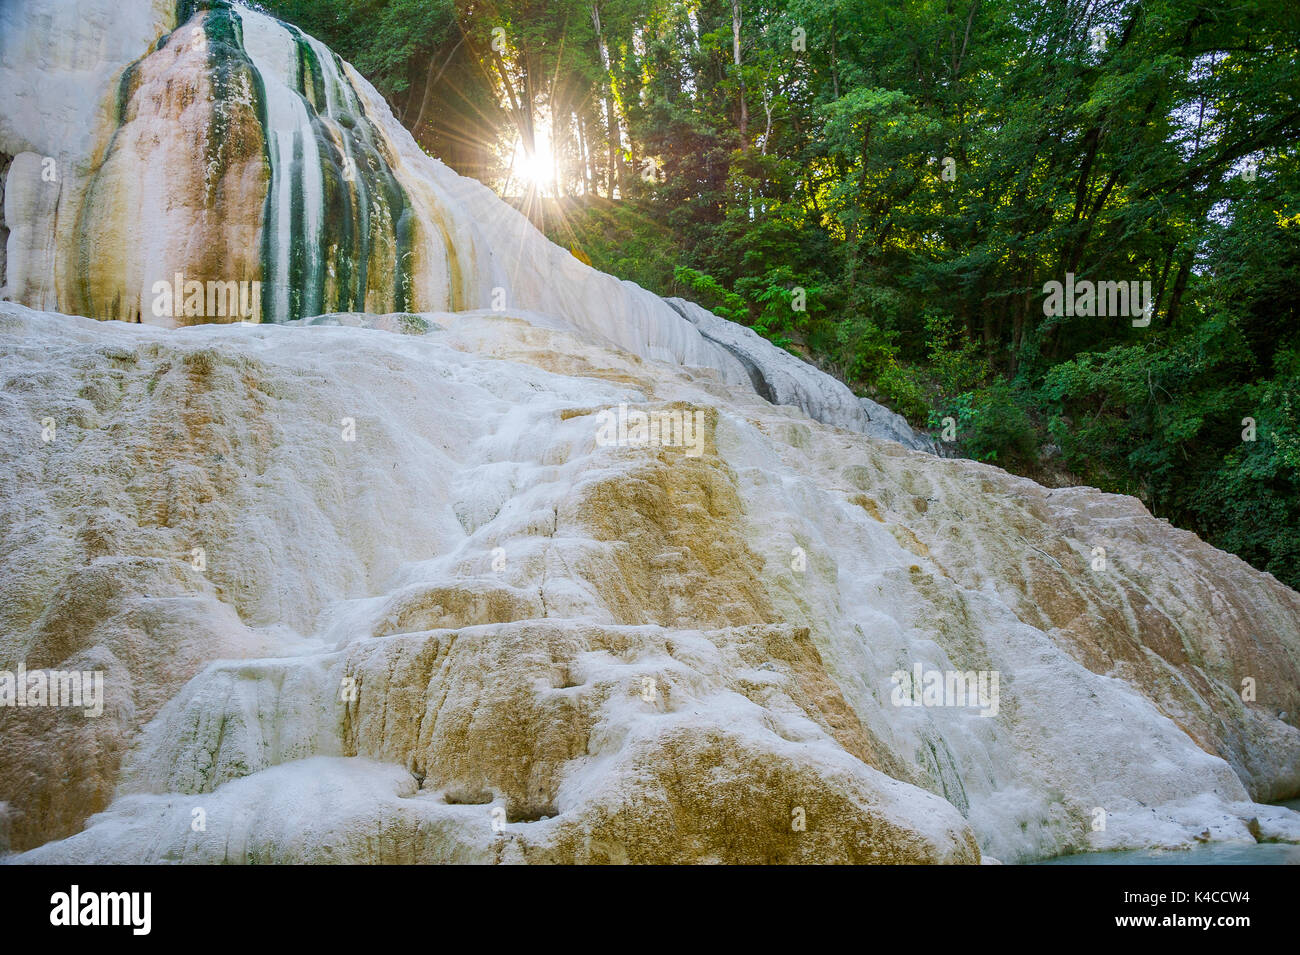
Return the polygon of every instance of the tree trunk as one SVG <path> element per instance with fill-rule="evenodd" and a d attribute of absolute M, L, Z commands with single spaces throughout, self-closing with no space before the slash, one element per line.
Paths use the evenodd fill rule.
<path fill-rule="evenodd" d="M 492 50 L 492 57 L 509 97 L 515 117 L 515 122 L 519 132 L 527 155 L 531 156 L 536 148 L 532 137 L 531 110 L 531 100 L 526 100 L 528 107 L 526 113 L 521 105 L 520 98 L 516 92 L 503 59 L 498 51 Z"/>
<path fill-rule="evenodd" d="M 741 29 L 742 23 L 741 0 L 731 0 L 733 43 L 733 57 L 739 88 L 740 111 L 739 120 L 739 130 L 742 148 L 746 148 L 748 144 L 748 115 L 745 86 L 741 69 L 742 58 L 741 53 Z"/>
<path fill-rule="evenodd" d="M 607 127 L 608 151 L 607 178 L 607 191 L 610 198 L 614 197 L 616 186 L 621 195 L 623 191 L 623 171 L 621 139 L 616 111 L 614 91 L 614 82 L 608 48 L 602 29 L 598 3 L 593 3 L 590 9 L 604 75 L 605 94 L 604 98 Z"/>
<path fill-rule="evenodd" d="M 585 113 L 575 113 L 573 117 L 577 143 L 581 190 L 584 197 L 590 195 L 592 187 L 589 144 L 588 146 Z"/>
<path fill-rule="evenodd" d="M 1189 252 L 1186 258 L 1182 264 L 1176 277 L 1166 316 L 1168 328 L 1173 329 L 1178 314 L 1194 260 L 1194 252 Z"/>
<path fill-rule="evenodd" d="M 526 125 L 526 141 L 529 154 L 533 154 L 536 150 L 535 129 L 533 112 L 535 100 L 533 57 L 525 52 L 523 59 L 524 71 L 521 104 L 523 111 L 523 120 Z"/>

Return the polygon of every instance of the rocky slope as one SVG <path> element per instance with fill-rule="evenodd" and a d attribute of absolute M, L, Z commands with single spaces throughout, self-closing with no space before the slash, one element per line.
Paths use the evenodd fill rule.
<path fill-rule="evenodd" d="M 973 461 L 946 460 L 871 436 L 863 407 L 841 386 L 733 325 L 595 272 L 540 237 L 512 210 L 419 152 L 362 78 L 307 38 L 241 8 L 87 4 L 72 30 L 60 5 L 36 3 L 0 10 L 0 151 L 11 157 L 5 185 L 6 303 L 0 313 L 0 666 L 104 671 L 104 715 L 54 707 L 0 708 L 0 834 L 16 861 L 1016 862 L 1076 849 L 1300 837 L 1300 814 L 1260 804 L 1300 793 L 1300 595 L 1122 498 L 1085 488 L 1050 490 Z M 151 283 L 177 270 L 199 278 L 267 280 L 264 319 L 333 312 L 283 324 L 152 323 Z M 319 145 L 320 216 L 282 196 L 276 173 L 316 182 L 302 161 L 282 164 L 309 131 Z M 991 678 L 993 694 L 976 701 L 898 691 L 915 671 Z M 614 427 L 641 412 L 677 423 L 674 439 L 647 443 Z M 39 96 L 15 77 L 44 69 L 53 92 L 88 82 L 125 96 Z M 330 156 L 376 159 L 376 166 L 330 187 Z M 52 191 L 39 172 L 56 153 L 63 176 Z M 143 320 L 100 322 L 54 311 Z"/>

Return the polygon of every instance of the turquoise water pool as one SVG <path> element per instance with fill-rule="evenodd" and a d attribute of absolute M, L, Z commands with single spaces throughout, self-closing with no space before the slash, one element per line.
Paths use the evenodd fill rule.
<path fill-rule="evenodd" d="M 1196 846 L 1188 849 L 1146 850 L 1082 853 L 1045 860 L 1035 864 L 1044 865 L 1300 865 L 1300 845 L 1268 843 L 1219 843 Z"/>
<path fill-rule="evenodd" d="M 1043 865 L 1300 865 L 1300 845 L 1275 843 L 1212 843 L 1184 849 L 1152 849 L 1081 853 L 1048 859 L 1034 864 Z M 1300 799 L 1280 803 L 1280 805 L 1300 812 Z"/>

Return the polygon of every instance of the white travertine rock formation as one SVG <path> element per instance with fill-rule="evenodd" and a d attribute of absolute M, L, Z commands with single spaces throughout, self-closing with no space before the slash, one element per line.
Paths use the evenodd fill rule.
<path fill-rule="evenodd" d="M 215 2 L 184 10 L 93 1 L 76 8 L 93 29 L 77 30 L 59 3 L 0 7 L 0 152 L 5 155 L 6 294 L 24 304 L 0 303 L 0 678 L 19 667 L 103 672 L 107 700 L 97 718 L 67 707 L 0 707 L 0 846 L 21 862 L 1014 862 L 1080 849 L 1192 844 L 1199 838 L 1300 840 L 1300 814 L 1260 804 L 1300 793 L 1300 595 L 1121 497 L 1085 488 L 1049 490 L 986 465 L 920 453 L 872 434 L 873 416 L 845 387 L 738 326 L 594 271 L 542 238 L 512 208 L 420 152 L 366 82 L 320 45 L 260 14 Z M 219 324 L 209 314 L 154 315 L 153 282 L 263 281 L 262 324 Z M 633 411 L 699 422 L 696 441 L 609 441 L 608 422 Z M 899 693 L 901 675 L 995 678 L 996 693 L 977 702 Z M 316 199 L 291 200 L 302 183 L 317 183 Z"/>
<path fill-rule="evenodd" d="M 826 426 L 725 384 L 718 372 L 648 361 L 515 316 L 475 311 L 286 326 L 201 326 L 169 331 L 0 307 L 3 523 L 4 664 L 107 670 L 109 700 L 99 721 L 62 711 L 0 709 L 0 746 L 14 847 L 28 860 L 976 861 L 974 846 L 1006 862 L 1079 848 L 1188 843 L 1208 827 L 1217 838 L 1246 838 L 1251 817 L 1274 837 L 1300 838 L 1300 817 L 1251 801 L 1289 796 L 1300 784 L 1300 732 L 1276 714 L 1297 712 L 1300 597 L 1271 578 L 1146 514 L 1136 501 L 1083 489 L 1050 491 L 985 465 L 924 455 Z M 703 449 L 601 445 L 599 413 L 623 405 L 703 412 Z M 896 706 L 890 677 L 915 667 L 1001 674 L 996 716 L 965 706 Z M 1259 679 L 1259 701 L 1243 704 L 1234 691 L 1245 675 Z M 1106 546 L 1108 570 L 1091 570 L 1091 547 Z M 1091 831 L 1096 806 L 1109 811 L 1106 831 Z M 58 421 L 55 440 L 41 442 L 41 420 Z M 194 808 L 206 812 L 205 833 L 188 826 Z"/>

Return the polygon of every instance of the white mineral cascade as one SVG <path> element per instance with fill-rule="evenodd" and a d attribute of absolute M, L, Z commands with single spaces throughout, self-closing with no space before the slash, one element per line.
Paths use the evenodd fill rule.
<path fill-rule="evenodd" d="M 269 320 L 283 320 L 290 315 L 290 264 L 296 215 L 302 215 L 300 244 L 306 258 L 304 273 L 318 278 L 301 289 L 305 299 L 302 315 L 320 314 L 321 234 L 324 198 L 323 174 L 307 105 L 298 91 L 300 68 L 295 39 L 279 21 L 245 7 L 239 10 L 244 48 L 262 79 L 268 128 L 275 132 L 267 137 L 271 163 L 270 210 L 271 274 L 266 280 L 273 290 L 274 306 Z"/>
<path fill-rule="evenodd" d="M 0 309 L 0 846 L 11 862 L 1014 862 L 1072 851 L 1300 839 L 1300 814 L 1268 804 L 1300 793 L 1300 594 L 1151 514 L 1135 499 L 1084 488 L 1049 489 L 980 463 L 923 453 L 897 420 L 878 439 L 867 416 L 888 417 L 837 382 L 737 325 L 593 270 L 542 237 L 511 207 L 421 152 L 367 81 L 315 43 L 327 101 L 313 106 L 298 95 L 292 31 L 242 7 L 243 45 L 266 89 L 269 182 L 249 91 L 229 101 L 249 147 L 222 170 L 179 171 L 135 153 L 180 138 L 179 163 L 204 141 L 208 113 L 209 61 L 181 45 L 171 3 L 32 0 L 0 6 L 0 175 L 4 175 L 5 297 Z M 412 306 L 392 314 L 334 313 L 285 324 L 196 324 L 176 329 L 65 314 L 78 264 L 99 267 L 89 295 L 111 303 L 209 249 L 275 249 L 273 274 L 289 275 L 287 222 L 329 233 L 330 163 L 354 144 L 382 155 L 412 218 Z M 19 668 L 103 673 L 103 714 L 6 702 Z M 668 422 L 656 446 L 611 427 L 633 413 Z M 224 219 L 187 193 L 221 174 Z M 966 675 L 998 690 L 982 702 L 953 697 Z M 359 112 L 373 140 L 340 138 L 338 122 Z M 135 63 L 137 91 L 119 110 L 119 79 Z M 124 239 L 86 250 L 77 228 Z M 39 176 L 47 156 L 62 157 L 57 185 Z M 920 672 L 923 686 L 902 694 L 899 679 Z"/>

